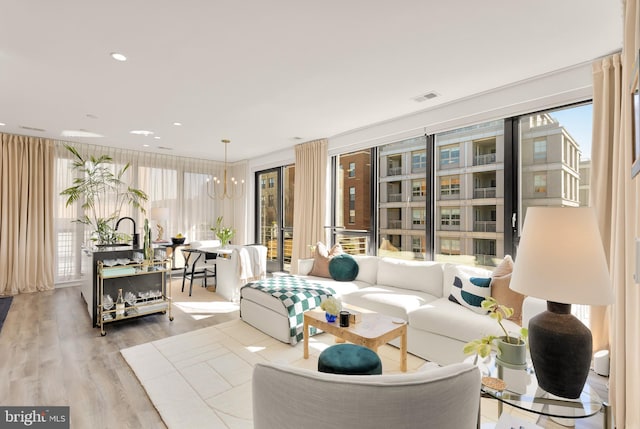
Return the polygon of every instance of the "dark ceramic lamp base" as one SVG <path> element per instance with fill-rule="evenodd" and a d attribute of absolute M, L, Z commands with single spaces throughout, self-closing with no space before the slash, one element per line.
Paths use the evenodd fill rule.
<path fill-rule="evenodd" d="M 571 305 L 547 301 L 547 310 L 531 319 L 529 323 L 529 341 L 531 357 L 538 383 L 541 388 L 550 393 L 565 398 L 575 399 L 579 397 L 589 374 L 592 350 L 592 340 L 591 331 L 581 322 L 571 314 Z"/>

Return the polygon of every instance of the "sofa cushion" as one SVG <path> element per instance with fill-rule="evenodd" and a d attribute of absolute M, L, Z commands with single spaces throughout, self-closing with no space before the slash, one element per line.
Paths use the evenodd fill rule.
<path fill-rule="evenodd" d="M 408 320 L 408 313 L 424 305 L 437 299 L 437 298 L 424 292 L 398 288 L 387 286 L 376 285 L 360 289 L 349 293 L 341 297 L 343 302 L 354 306 L 384 314 L 389 316 Z"/>
<path fill-rule="evenodd" d="M 479 267 L 473 266 L 445 263 L 443 269 L 443 290 L 440 296 L 447 298 L 450 295 L 455 276 L 477 277 L 490 278 L 492 274 L 490 270 L 484 269 Z"/>
<path fill-rule="evenodd" d="M 490 292 L 491 278 L 477 277 L 469 277 L 462 274 L 455 276 L 451 289 L 449 300 L 473 311 L 480 314 L 487 314 L 487 310 L 483 309 L 481 304 L 484 299 L 490 296 Z"/>
<path fill-rule="evenodd" d="M 389 286 L 406 289 L 425 292 L 436 297 L 442 297 L 443 267 L 441 263 L 430 261 L 412 261 L 389 258 L 381 258 L 378 263 L 377 280 L 377 285 Z"/>
<path fill-rule="evenodd" d="M 503 335 L 498 323 L 487 315 L 482 315 L 468 310 L 450 301 L 446 298 L 440 298 L 408 313 L 409 325 L 413 328 L 465 342 L 471 341 L 487 335 Z M 508 320 L 504 320 L 503 323 L 508 332 L 519 332 L 520 327 Z"/>
<path fill-rule="evenodd" d="M 345 253 L 334 256 L 329 263 L 329 271 L 332 278 L 337 281 L 352 281 L 356 279 L 359 269 L 357 262 L 351 255 Z"/>
<path fill-rule="evenodd" d="M 317 242 L 314 254 L 314 263 L 309 275 L 328 278 L 332 278 L 329 271 L 329 262 L 334 256 L 343 253 L 343 249 L 339 243 L 335 245 L 329 250 L 322 242 Z"/>
<path fill-rule="evenodd" d="M 358 264 L 359 269 L 358 274 L 356 278 L 357 281 L 365 282 L 371 285 L 375 285 L 377 282 L 377 274 L 379 258 L 377 256 L 365 255 L 353 255 L 354 258 Z"/>
<path fill-rule="evenodd" d="M 513 308 L 514 312 L 509 319 L 521 326 L 522 322 L 522 308 L 525 295 L 519 293 L 510 289 L 511 274 L 513 269 L 513 261 L 510 255 L 506 255 L 502 262 L 494 269 L 491 284 L 491 296 L 496 299 L 499 303 L 507 306 Z"/>

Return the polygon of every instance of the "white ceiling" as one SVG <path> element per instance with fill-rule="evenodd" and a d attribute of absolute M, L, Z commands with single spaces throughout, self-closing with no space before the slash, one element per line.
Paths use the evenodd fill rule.
<path fill-rule="evenodd" d="M 622 0 L 451 0 L 328 0 L 312 2 L 303 0 L 155 0 L 0 0 L 0 124 L 0 132 L 23 134 L 217 160 L 223 159 L 221 138 L 230 138 L 229 161 L 254 158 L 306 141 L 334 135 L 598 58 L 622 48 Z M 61 137 L 62 130 L 84 130 L 104 135 L 100 138 Z M 418 104 L 413 98 L 432 90 L 440 96 Z M 129 134 L 129 130 L 152 130 L 159 139 Z M 129 57 L 127 62 L 116 62 L 109 53 L 118 51 Z M 33 131 L 21 127 L 41 128 L 46 131 Z"/>

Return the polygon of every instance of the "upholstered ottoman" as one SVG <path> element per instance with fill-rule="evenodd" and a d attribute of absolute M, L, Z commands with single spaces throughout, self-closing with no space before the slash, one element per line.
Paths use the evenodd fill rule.
<path fill-rule="evenodd" d="M 377 375 L 382 374 L 382 364 L 378 355 L 373 351 L 366 347 L 353 344 L 337 344 L 326 349 L 319 355 L 318 362 L 318 371 L 326 373 L 344 374 L 351 375 Z"/>

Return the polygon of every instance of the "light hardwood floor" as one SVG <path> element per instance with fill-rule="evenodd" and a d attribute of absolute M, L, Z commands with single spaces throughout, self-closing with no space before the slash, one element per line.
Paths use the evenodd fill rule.
<path fill-rule="evenodd" d="M 167 315 L 157 314 L 106 325 L 107 335 L 101 338 L 98 327 L 93 329 L 79 287 L 68 287 L 46 292 L 16 295 L 0 335 L 0 403 L 4 406 L 70 406 L 71 428 L 161 428 L 165 426 L 150 400 L 119 352 L 120 349 L 209 326 L 238 318 L 238 311 L 197 319 L 174 308 L 174 322 L 169 322 Z M 189 293 L 181 294 L 174 279 L 173 296 L 187 302 Z M 194 283 L 194 301 L 196 293 L 209 293 Z"/>
<path fill-rule="evenodd" d="M 53 291 L 15 296 L 10 310 L 0 334 L 0 406 L 32 406 L 70 406 L 71 428 L 162 428 L 166 426 L 120 353 L 120 349 L 202 328 L 238 318 L 238 311 L 210 316 L 187 314 L 174 307 L 174 321 L 170 322 L 165 314 L 152 315 L 106 325 L 107 336 L 101 338 L 98 328 L 92 328 L 79 287 L 66 287 Z M 180 279 L 174 279 L 172 288 L 174 301 L 189 302 L 206 301 L 215 296 L 194 282 L 193 297 L 180 292 Z M 482 403 L 484 422 L 495 420 L 496 400 L 483 399 Z M 602 428 L 602 414 L 591 418 L 578 420 L 577 429 Z M 592 374 L 590 381 L 595 388 L 606 389 L 606 379 Z M 563 428 L 543 417 L 540 424 L 547 428 Z"/>

